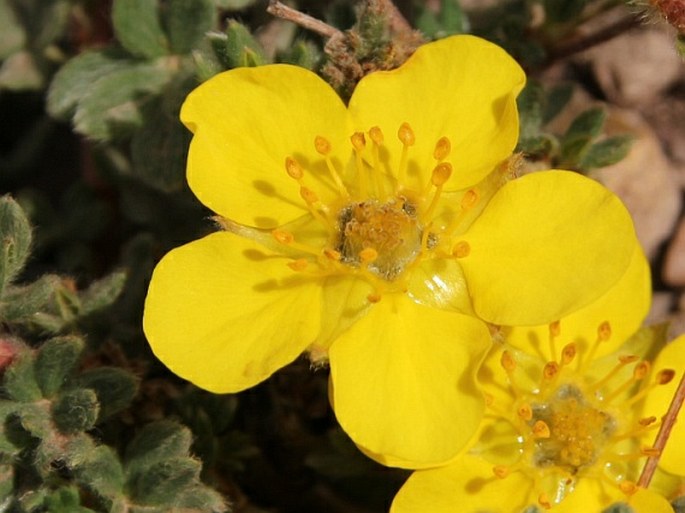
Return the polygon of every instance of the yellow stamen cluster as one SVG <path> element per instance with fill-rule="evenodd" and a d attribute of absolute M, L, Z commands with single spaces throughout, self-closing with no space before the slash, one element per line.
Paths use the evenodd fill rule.
<path fill-rule="evenodd" d="M 598 379 L 590 380 L 586 371 L 590 359 L 578 354 L 578 345 L 572 342 L 565 345 L 558 357 L 555 353 L 555 339 L 561 335 L 560 326 L 558 322 L 549 325 L 549 349 L 554 358 L 543 364 L 538 385 L 532 388 L 522 386 L 523 376 L 516 377 L 522 370 L 514 352 L 505 349 L 500 356 L 500 365 L 508 378 L 512 405 L 498 405 L 493 399 L 487 404 L 495 417 L 503 417 L 514 426 L 516 434 L 511 441 L 520 448 L 521 459 L 513 465 L 494 465 L 493 474 L 503 480 L 513 472 L 522 472 L 529 476 L 533 484 L 538 507 L 549 509 L 561 502 L 577 480 L 585 478 L 599 479 L 616 487 L 627 496 L 634 494 L 639 486 L 615 469 L 624 468 L 627 461 L 635 461 L 656 455 L 660 452 L 653 447 L 640 447 L 638 441 L 646 432 L 659 427 L 660 423 L 655 416 L 637 419 L 630 415 L 632 409 L 624 406 L 636 404 L 653 388 L 670 382 L 676 373 L 670 369 L 664 369 L 655 374 L 650 384 L 643 383 L 651 370 L 651 365 L 633 355 L 620 355 L 615 367 Z M 611 326 L 607 321 L 600 325 L 596 342 L 588 351 L 588 356 L 594 354 L 597 345 L 611 339 Z M 631 373 L 625 366 L 634 365 Z M 620 398 L 621 404 L 614 404 Z"/>
<path fill-rule="evenodd" d="M 368 297 L 370 302 L 378 302 L 386 291 L 407 291 L 407 273 L 422 261 L 431 258 L 466 258 L 471 249 L 467 241 L 452 241 L 452 236 L 462 225 L 467 214 L 479 201 L 479 194 L 474 188 L 465 192 L 458 212 L 446 221 L 436 222 L 443 190 L 453 173 L 453 165 L 446 160 L 451 154 L 451 143 L 447 137 L 438 138 L 432 156 L 435 162 L 426 182 L 417 189 L 408 187 L 406 182 L 410 151 L 418 138 L 409 123 L 401 123 L 397 133 L 401 151 L 398 169 L 388 169 L 387 154 L 391 151 L 380 128 L 372 127 L 366 132 L 355 132 L 349 137 L 356 177 L 351 184 L 342 179 L 345 174 L 336 165 L 333 144 L 323 136 L 315 136 L 314 144 L 315 151 L 321 156 L 337 194 L 334 200 L 321 200 L 324 196 L 311 186 L 313 175 L 293 156 L 285 157 L 285 171 L 299 186 L 299 193 L 307 209 L 328 233 L 322 247 L 300 243 L 295 234 L 281 228 L 272 232 L 274 239 L 294 251 L 303 252 L 287 265 L 295 271 L 322 275 L 339 274 L 354 274 L 366 279 L 376 291 Z M 327 177 L 317 176 L 316 181 L 325 181 Z"/>

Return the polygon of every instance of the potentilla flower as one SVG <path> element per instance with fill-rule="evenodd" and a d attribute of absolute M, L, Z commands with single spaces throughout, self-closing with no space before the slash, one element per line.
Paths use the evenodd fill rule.
<path fill-rule="evenodd" d="M 657 430 L 669 406 L 663 395 L 682 374 L 685 361 L 685 337 L 669 344 L 653 366 L 643 356 L 658 349 L 648 329 L 639 332 L 622 345 L 618 351 L 598 357 L 608 347 L 615 346 L 614 336 L 626 330 L 615 324 L 612 319 L 625 319 L 634 329 L 649 308 L 649 285 L 647 265 L 642 255 L 635 255 L 630 271 L 618 286 L 590 307 L 574 314 L 568 323 L 579 331 L 567 331 L 565 319 L 547 326 L 545 340 L 540 340 L 537 329 L 501 333 L 516 340 L 518 346 L 527 346 L 526 352 L 505 342 L 492 349 L 478 376 L 490 403 L 477 439 L 468 451 L 445 466 L 415 472 L 396 496 L 391 513 L 455 512 L 522 513 L 533 506 L 542 511 L 599 513 L 612 504 L 627 503 L 637 513 L 674 512 L 666 496 L 638 485 L 641 470 L 647 458 L 659 455 L 653 444 Z M 674 458 L 679 458 L 682 473 L 683 444 L 669 444 L 668 464 L 676 465 Z M 597 325 L 594 321 L 601 309 L 608 316 Z M 589 321 L 581 330 L 583 316 Z"/>
<path fill-rule="evenodd" d="M 330 396 L 339 422 L 355 442 L 371 456 L 389 465 L 420 467 L 450 460 L 475 432 L 484 409 L 483 398 L 475 383 L 475 370 L 491 343 L 483 320 L 500 325 L 537 324 L 552 321 L 594 300 L 624 274 L 636 243 L 630 218 L 616 197 L 595 182 L 567 171 L 541 172 L 510 181 L 513 164 L 508 159 L 519 135 L 515 98 L 525 82 L 522 70 L 502 49 L 472 36 L 457 36 L 421 47 L 400 69 L 367 75 L 358 85 L 347 107 L 328 84 L 309 71 L 288 64 L 236 69 L 215 76 L 189 94 L 180 118 L 194 134 L 189 153 L 187 176 L 192 191 L 213 211 L 224 230 L 169 252 L 154 271 L 145 307 L 144 328 L 155 354 L 177 374 L 208 390 L 231 393 L 253 386 L 306 351 L 314 363 L 330 362 Z"/>

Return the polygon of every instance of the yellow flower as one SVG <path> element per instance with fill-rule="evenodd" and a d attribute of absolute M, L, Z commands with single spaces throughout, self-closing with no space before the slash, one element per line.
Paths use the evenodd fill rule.
<path fill-rule="evenodd" d="M 673 513 L 666 497 L 650 488 L 646 489 L 636 484 L 646 458 L 658 455 L 652 445 L 662 417 L 668 408 L 668 401 L 663 398 L 685 366 L 685 337 L 667 346 L 654 366 L 640 357 L 656 350 L 650 329 L 642 330 L 622 345 L 619 351 L 604 355 L 608 348 L 616 348 L 616 336 L 637 328 L 649 308 L 650 286 L 647 263 L 640 252 L 635 253 L 629 270 L 619 284 L 592 305 L 546 327 L 547 335 L 542 342 L 538 328 L 503 330 L 503 335 L 526 352 L 507 343 L 498 344 L 487 358 L 478 376 L 490 403 L 477 438 L 468 451 L 444 467 L 416 471 L 396 496 L 391 513 L 453 513 L 521 513 L 530 507 L 562 513 L 599 513 L 613 503 L 628 503 L 636 513 Z M 682 471 L 683 445 L 675 443 L 676 449 L 662 456 Z M 601 311 L 606 316 L 602 322 L 596 323 Z"/>
<path fill-rule="evenodd" d="M 619 279 L 627 267 L 636 241 L 631 222 L 621 202 L 597 183 L 573 173 L 558 171 L 540 172 L 507 183 L 510 167 L 506 161 L 517 141 L 518 122 L 515 98 L 525 82 L 522 70 L 502 49 L 472 36 L 458 36 L 423 46 L 398 70 L 370 74 L 359 83 L 347 107 L 317 75 L 289 64 L 237 69 L 216 76 L 189 94 L 180 117 L 194 135 L 189 151 L 187 177 L 192 190 L 217 216 L 224 230 L 169 252 L 155 269 L 146 301 L 144 328 L 154 352 L 171 370 L 201 387 L 216 392 L 235 392 L 255 385 L 306 351 L 314 362 L 330 362 L 330 398 L 342 427 L 363 450 L 385 464 L 417 468 L 437 464 L 453 457 L 475 432 L 485 405 L 475 383 L 475 370 L 491 343 L 483 319 L 499 325 L 534 324 L 552 321 L 592 301 Z"/>

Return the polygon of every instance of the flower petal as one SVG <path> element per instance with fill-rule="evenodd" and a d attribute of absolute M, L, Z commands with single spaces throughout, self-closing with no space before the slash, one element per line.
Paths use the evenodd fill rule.
<path fill-rule="evenodd" d="M 454 173 L 445 188 L 459 189 L 468 187 L 480 181 L 514 150 L 518 135 L 518 117 L 515 99 L 525 83 L 525 75 L 517 63 L 499 47 L 482 39 L 467 34 L 447 38 L 421 46 L 399 69 L 385 72 L 375 72 L 364 77 L 356 87 L 348 106 L 357 131 L 366 131 L 377 125 L 385 133 L 390 169 L 398 171 L 402 146 L 396 135 L 401 124 L 407 121 L 415 133 L 416 142 L 409 152 L 415 174 L 430 172 L 436 162 L 432 158 L 436 142 L 444 135 L 450 139 L 452 150 L 448 161 L 454 166 Z M 414 185 L 427 183 L 427 175 Z"/>
<path fill-rule="evenodd" d="M 342 169 L 347 162 L 351 147 L 347 139 L 347 115 L 345 106 L 332 88 L 315 74 L 302 68 L 288 65 L 270 65 L 254 68 L 238 68 L 215 76 L 190 93 L 181 109 L 181 119 L 194 134 L 189 151 L 187 174 L 189 185 L 197 197 L 209 208 L 225 217 L 247 225 L 272 228 L 298 217 L 305 211 L 305 203 L 300 197 L 298 184 L 285 172 L 285 157 L 294 156 L 305 169 L 305 181 L 324 202 L 336 195 L 324 162 L 314 148 L 315 136 L 325 136 L 332 144 L 332 156 Z"/>
<path fill-rule="evenodd" d="M 631 335 L 637 331 L 649 310 L 651 298 L 651 285 L 649 265 L 640 247 L 636 245 L 628 268 L 619 281 L 602 296 L 587 306 L 564 317 L 560 323 L 560 340 L 577 342 L 579 351 L 587 351 L 596 341 L 598 327 L 607 320 L 611 327 L 611 338 L 599 344 L 594 355 L 598 358 L 619 348 Z M 549 354 L 549 324 L 530 327 L 514 327 L 506 329 L 506 339 L 508 343 L 532 354 L 544 354 L 546 359 L 557 359 Z M 611 365 L 615 364 L 613 358 Z"/>
<path fill-rule="evenodd" d="M 490 343 L 489 334 L 483 323 L 471 317 L 418 305 L 402 294 L 388 294 L 361 319 L 332 344 L 329 352 L 332 384 L 331 398 L 339 423 L 352 439 L 370 455 L 385 465 L 418 468 L 440 464 L 454 457 L 475 432 L 481 419 L 484 404 L 475 382 L 475 371 Z"/>
<path fill-rule="evenodd" d="M 478 513 L 482 512 L 495 513 L 517 513 L 536 500 L 532 494 L 533 482 L 521 473 L 515 472 L 503 479 L 496 478 L 493 473 L 493 465 L 478 457 L 464 455 L 447 466 L 414 472 L 397 494 L 391 507 L 390 513 Z"/>
<path fill-rule="evenodd" d="M 547 323 L 561 318 L 587 305 L 605 293 L 626 272 L 637 243 L 630 215 L 617 197 L 596 182 L 575 173 L 560 171 L 549 171 L 530 174 L 508 183 L 497 192 L 479 217 L 462 237 L 470 245 L 470 253 L 459 261 L 463 268 L 476 313 L 487 321 L 502 325 L 533 325 Z"/>
<path fill-rule="evenodd" d="M 654 416 L 660 419 L 667 411 L 685 370 L 685 334 L 665 346 L 655 360 L 653 367 L 657 372 L 663 369 L 672 369 L 676 371 L 674 378 L 667 384 L 655 388 L 646 396 L 643 412 L 644 416 Z M 659 466 L 667 472 L 678 475 L 685 475 L 683 464 L 685 460 L 685 421 L 681 420 L 685 418 L 685 410 L 681 410 L 678 420 L 675 424 L 659 461 Z M 655 434 L 651 433 L 643 441 L 648 445 L 652 444 Z"/>
<path fill-rule="evenodd" d="M 268 254 L 253 242 L 225 232 L 218 232 L 173 250 L 163 258 L 154 271 L 146 300 L 143 323 L 145 333 L 156 356 L 175 373 L 203 388 L 217 393 L 234 392 L 253 386 L 296 358 L 313 339 L 319 328 L 319 311 L 311 306 L 319 301 L 320 289 L 316 284 L 292 273 L 282 258 Z"/>

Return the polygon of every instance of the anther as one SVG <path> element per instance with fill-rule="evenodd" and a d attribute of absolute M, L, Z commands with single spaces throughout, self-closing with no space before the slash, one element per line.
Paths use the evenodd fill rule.
<path fill-rule="evenodd" d="M 294 240 L 293 234 L 287 231 L 279 229 L 272 230 L 272 236 L 279 242 L 287 245 L 291 244 Z"/>
<path fill-rule="evenodd" d="M 359 252 L 359 257 L 362 263 L 370 263 L 374 261 L 378 258 L 378 252 L 374 248 L 368 247 Z"/>
<path fill-rule="evenodd" d="M 450 154 L 451 150 L 451 143 L 447 137 L 441 137 L 437 142 L 434 151 L 433 155 L 435 160 L 440 161 L 444 160 Z"/>
<path fill-rule="evenodd" d="M 504 465 L 495 465 L 492 469 L 493 473 L 497 478 L 502 479 L 506 478 L 509 475 L 510 471 L 508 467 Z"/>
<path fill-rule="evenodd" d="M 324 156 L 328 155 L 331 150 L 331 145 L 329 141 L 325 138 L 321 136 L 316 136 L 314 143 L 316 151 L 320 154 Z"/>
<path fill-rule="evenodd" d="M 529 404 L 525 403 L 527 404 L 522 404 L 517 410 L 517 414 L 522 420 L 527 421 L 531 420 L 533 415 L 532 408 Z"/>
<path fill-rule="evenodd" d="M 560 321 L 558 320 L 549 324 L 549 336 L 552 337 L 558 337 L 560 334 Z"/>
<path fill-rule="evenodd" d="M 641 455 L 649 457 L 657 457 L 661 456 L 661 450 L 657 448 L 648 446 L 644 446 L 640 448 L 640 451 Z"/>
<path fill-rule="evenodd" d="M 286 170 L 289 176 L 294 179 L 298 180 L 302 179 L 304 173 L 302 168 L 298 162 L 294 158 L 290 157 L 286 157 L 285 164 Z"/>
<path fill-rule="evenodd" d="M 671 369 L 663 369 L 657 373 L 655 380 L 657 384 L 662 385 L 668 384 L 672 381 L 675 376 L 675 370 Z"/>
<path fill-rule="evenodd" d="M 460 241 L 455 244 L 452 251 L 452 255 L 457 258 L 462 258 L 467 257 L 470 253 L 470 244 L 466 241 Z"/>
<path fill-rule="evenodd" d="M 650 363 L 647 361 L 640 361 L 635 367 L 633 373 L 633 378 L 636 380 L 640 380 L 644 379 L 649 372 L 651 367 Z"/>
<path fill-rule="evenodd" d="M 622 355 L 618 357 L 621 364 L 625 365 L 636 361 L 639 360 L 639 356 L 635 355 Z"/>
<path fill-rule="evenodd" d="M 608 341 L 611 336 L 612 332 L 610 322 L 606 321 L 600 324 L 598 328 L 598 339 L 601 341 Z"/>
<path fill-rule="evenodd" d="M 546 493 L 541 493 L 538 497 L 538 502 L 544 509 L 548 509 L 548 510 L 552 508 L 552 506 L 548 496 Z"/>
<path fill-rule="evenodd" d="M 292 270 L 300 272 L 305 270 L 308 266 L 309 261 L 305 260 L 307 259 L 302 258 L 295 260 L 292 262 L 287 263 L 288 267 L 290 267 Z"/>
<path fill-rule="evenodd" d="M 473 207 L 477 203 L 479 196 L 476 190 L 471 189 L 465 193 L 461 201 L 461 207 L 463 210 L 467 210 Z"/>
<path fill-rule="evenodd" d="M 486 392 L 484 392 L 483 395 L 486 407 L 487 406 L 488 407 L 493 405 L 494 401 L 494 397 L 493 395 Z"/>
<path fill-rule="evenodd" d="M 400 127 L 397 134 L 400 141 L 406 146 L 413 146 L 415 143 L 415 135 L 412 129 L 408 123 L 404 121 Z"/>
<path fill-rule="evenodd" d="M 432 174 L 431 178 L 431 182 L 434 186 L 439 187 L 445 184 L 450 177 L 452 172 L 452 165 L 446 162 L 441 162 L 434 168 Z"/>
<path fill-rule="evenodd" d="M 623 480 L 618 484 L 619 488 L 624 494 L 628 495 L 632 495 L 637 492 L 638 488 L 638 486 L 632 481 L 627 480 Z"/>
<path fill-rule="evenodd" d="M 302 186 L 300 189 L 300 194 L 303 200 L 307 203 L 311 205 L 317 203 L 319 199 L 316 193 L 310 189 L 306 187 Z"/>
<path fill-rule="evenodd" d="M 574 359 L 577 353 L 576 343 L 569 343 L 562 349 L 561 362 L 562 365 L 567 365 L 571 363 Z"/>
<path fill-rule="evenodd" d="M 558 375 L 560 368 L 558 363 L 554 361 L 551 361 L 546 363 L 544 367 L 542 372 L 543 378 L 547 380 L 551 380 Z"/>
<path fill-rule="evenodd" d="M 503 351 L 501 356 L 500 363 L 507 373 L 513 372 L 516 368 L 516 362 L 510 352 L 505 350 Z"/>
<path fill-rule="evenodd" d="M 340 261 L 342 257 L 341 253 L 336 250 L 329 248 L 325 248 L 323 251 L 324 256 L 330 260 L 335 261 Z"/>
<path fill-rule="evenodd" d="M 367 296 L 367 300 L 371 303 L 378 303 L 381 299 L 381 295 L 377 293 L 372 293 L 368 295 Z"/>
<path fill-rule="evenodd" d="M 368 134 L 371 139 L 375 144 L 380 146 L 384 141 L 384 137 L 380 127 L 376 126 L 374 126 L 369 130 Z"/>
<path fill-rule="evenodd" d="M 361 132 L 355 132 L 350 138 L 353 148 L 357 151 L 363 150 L 366 144 L 365 135 Z"/>
<path fill-rule="evenodd" d="M 535 438 L 544 439 L 550 438 L 551 432 L 549 426 L 542 420 L 537 420 L 534 424 L 532 428 L 532 433 Z"/>
<path fill-rule="evenodd" d="M 655 416 L 651 416 L 639 420 L 638 423 L 641 426 L 645 427 L 650 425 L 656 422 L 657 418 Z"/>

